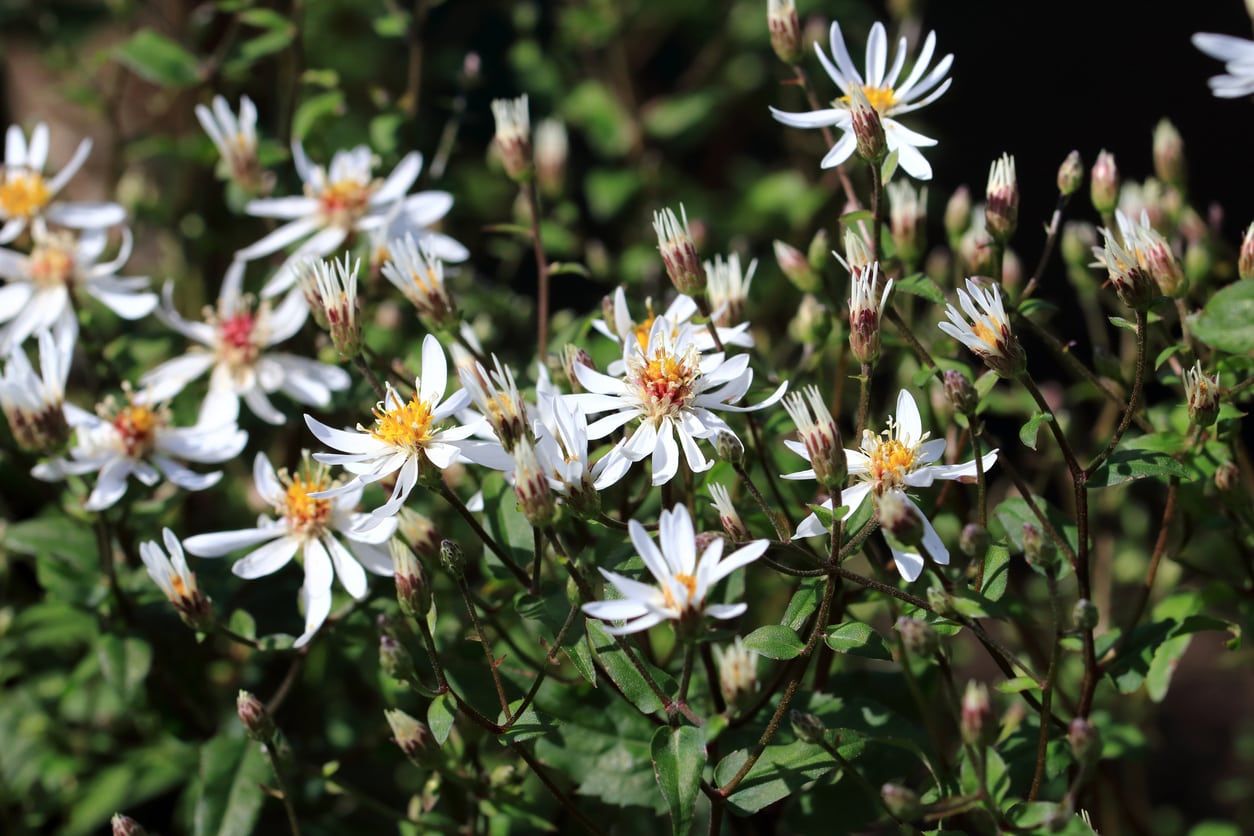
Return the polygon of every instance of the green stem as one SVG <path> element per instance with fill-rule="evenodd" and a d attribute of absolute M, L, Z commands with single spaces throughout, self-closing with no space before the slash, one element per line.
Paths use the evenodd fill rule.
<path fill-rule="evenodd" d="M 285 810 L 290 832 L 294 836 L 300 836 L 300 828 L 292 798 L 282 773 L 281 762 L 278 751 L 272 741 L 264 741 L 264 747 L 274 774 L 278 790 Z"/>
<path fill-rule="evenodd" d="M 1114 451 L 1130 424 L 1140 405 L 1147 363 L 1147 314 L 1139 309 L 1136 313 L 1137 340 L 1135 368 L 1132 392 L 1119 424 L 1105 448 L 1092 462 L 1086 470 L 1086 475 L 1092 475 Z"/>

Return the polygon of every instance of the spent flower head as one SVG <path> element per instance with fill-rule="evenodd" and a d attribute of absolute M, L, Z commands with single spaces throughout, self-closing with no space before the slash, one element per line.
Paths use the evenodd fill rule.
<path fill-rule="evenodd" d="M 303 280 L 313 286 L 304 290 L 305 299 L 316 299 L 320 305 L 322 317 L 327 323 L 326 328 L 340 357 L 346 360 L 354 359 L 361 351 L 361 327 L 358 317 L 357 285 L 360 260 L 350 261 L 347 252 L 341 259 L 333 261 L 316 261 L 309 270 L 302 273 Z"/>
<path fill-rule="evenodd" d="M 140 556 L 150 578 L 154 581 L 188 626 L 195 630 L 206 632 L 213 627 L 213 613 L 210 601 L 199 589 L 195 575 L 189 570 L 182 546 L 170 528 L 163 528 L 162 534 L 165 550 L 155 541 L 143 541 L 139 547 Z"/>
<path fill-rule="evenodd" d="M 800 479 L 815 479 L 822 486 L 830 491 L 839 491 L 847 476 L 847 463 L 840 432 L 836 422 L 815 386 L 809 386 L 798 392 L 794 392 L 783 400 L 785 408 L 797 428 L 799 442 L 785 440 L 785 445 L 808 460 L 812 466 L 810 470 L 791 474 L 785 478 Z"/>
<path fill-rule="evenodd" d="M 1197 361 L 1194 366 L 1184 372 L 1183 382 L 1190 421 L 1197 426 L 1205 429 L 1214 423 L 1218 415 L 1220 403 L 1220 382 L 1218 374 L 1208 375 L 1203 371 L 1201 362 Z"/>
<path fill-rule="evenodd" d="M 653 225 L 658 241 L 658 246 L 668 275 L 678 292 L 689 296 L 701 294 L 706 288 L 706 275 L 701 263 L 682 203 L 678 218 L 670 207 L 654 212 Z"/>
<path fill-rule="evenodd" d="M 246 192 L 253 193 L 268 191 L 273 182 L 273 175 L 263 169 L 258 159 L 257 110 L 252 100 L 246 95 L 241 97 L 238 113 L 234 112 L 225 98 L 219 95 L 214 97 L 211 108 L 199 103 L 195 109 L 195 115 L 217 150 L 220 158 L 220 169 L 224 177 L 233 181 Z"/>

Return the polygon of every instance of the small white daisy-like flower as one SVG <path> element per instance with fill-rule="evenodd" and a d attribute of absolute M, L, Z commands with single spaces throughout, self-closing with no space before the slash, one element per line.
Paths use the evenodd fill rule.
<path fill-rule="evenodd" d="M 703 472 L 714 465 L 700 450 L 698 439 L 711 440 L 719 432 L 733 432 L 716 411 L 745 412 L 761 410 L 780 400 L 788 388 L 786 382 L 761 403 L 751 406 L 734 405 L 746 394 L 754 378 L 747 354 L 728 357 L 722 353 L 700 354 L 690 327 L 677 329 L 664 317 L 659 317 L 653 324 L 646 347 L 630 346 L 623 378 L 609 376 L 582 365 L 574 366 L 577 378 L 587 392 L 565 396 L 588 414 L 611 412 L 588 427 L 590 439 L 602 438 L 631 421 L 641 419 L 625 444 L 606 454 L 633 462 L 652 456 L 652 485 L 668 483 L 678 471 L 680 447 L 692 473 Z"/>
<path fill-rule="evenodd" d="M 606 305 L 605 317 L 592 319 L 591 327 L 622 346 L 625 358 L 632 350 L 633 343 L 641 350 L 646 348 L 654 324 L 659 317 L 654 311 L 651 299 L 646 299 L 646 316 L 638 321 L 632 319 L 624 289 L 620 286 L 614 292 L 611 304 Z M 672 323 L 675 329 L 688 327 L 699 311 L 692 297 L 679 294 L 660 316 Z M 753 338 L 748 329 L 749 323 L 740 323 L 732 327 L 717 327 L 717 333 L 724 346 L 753 347 Z M 694 327 L 692 338 L 701 353 L 712 351 L 716 346 L 707 328 Z M 626 360 L 615 360 L 607 368 L 611 375 L 622 375 Z"/>
<path fill-rule="evenodd" d="M 1097 260 L 1093 266 L 1106 267 L 1112 287 L 1122 302 L 1134 309 L 1146 310 L 1158 293 L 1156 270 L 1164 269 L 1162 263 L 1164 257 L 1160 247 L 1166 248 L 1165 242 L 1151 226 L 1147 215 L 1143 213 L 1139 225 L 1122 212 L 1117 210 L 1115 214 L 1118 234 L 1104 227 L 1100 229 L 1104 245 L 1092 249 Z M 1166 257 L 1174 259 L 1168 248 Z"/>
<path fill-rule="evenodd" d="M 949 321 L 940 323 L 938 327 L 945 333 L 962 343 L 984 360 L 990 369 L 1007 378 L 1012 378 L 1024 369 L 1025 359 L 1021 346 L 1013 332 L 997 284 L 991 284 L 987 290 L 971 278 L 966 278 L 966 290 L 957 290 L 961 312 L 951 304 L 947 305 L 946 315 Z"/>
<path fill-rule="evenodd" d="M 1225 63 L 1225 74 L 1215 76 L 1208 80 L 1213 95 L 1220 98 L 1243 98 L 1254 95 L 1254 41 L 1222 34 L 1206 33 L 1197 33 L 1192 36 L 1192 42 L 1195 47 L 1206 54 Z"/>
<path fill-rule="evenodd" d="M 747 270 L 742 271 L 739 256 L 733 252 L 725 259 L 721 256 L 716 256 L 714 260 L 703 263 L 707 278 L 707 293 L 713 310 L 711 315 L 715 322 L 725 326 L 740 323 L 743 319 L 748 294 L 757 265 L 757 259 L 751 261 Z"/>
<path fill-rule="evenodd" d="M 536 452 L 554 490 L 578 509 L 591 510 L 599 506 L 597 491 L 616 483 L 629 471 L 631 462 L 624 458 L 604 456 L 594 464 L 590 460 L 588 424 L 582 411 L 557 394 L 538 392 L 537 410 L 539 418 L 533 425 L 536 441 Z"/>
<path fill-rule="evenodd" d="M 494 140 L 508 174 L 513 180 L 520 180 L 528 177 L 531 171 L 531 134 L 528 97 L 524 95 L 513 99 L 495 99 L 490 104 L 495 123 L 495 133 Z"/>
<path fill-rule="evenodd" d="M 713 654 L 718 671 L 720 690 L 727 704 L 735 704 L 738 699 L 751 695 L 757 691 L 758 685 L 756 677 L 759 654 L 747 647 L 740 636 L 736 636 L 733 643 L 714 647 Z"/>
<path fill-rule="evenodd" d="M 876 288 L 878 281 L 878 262 L 873 262 L 865 268 L 851 271 L 850 297 L 848 302 L 850 322 L 850 343 L 851 353 L 860 363 L 871 364 L 878 359 L 881 347 L 881 320 L 895 281 L 890 278 L 886 279 L 876 299 Z"/>
<path fill-rule="evenodd" d="M 528 410 L 517 386 L 512 370 L 502 364 L 496 356 L 492 354 L 493 370 L 489 371 L 476 361 L 471 367 L 459 367 L 458 375 L 464 389 L 477 409 L 486 419 L 496 438 L 507 452 L 512 452 L 516 444 L 527 437 L 529 427 Z"/>
<path fill-rule="evenodd" d="M 304 299 L 314 311 L 318 324 L 327 330 L 340 357 L 347 360 L 356 357 L 361 350 L 361 327 L 358 317 L 358 275 L 361 262 L 355 261 L 350 264 L 347 252 L 341 259 L 332 261 L 318 260 L 300 270 L 301 291 Z"/>
<path fill-rule="evenodd" d="M 222 471 L 199 473 L 187 467 L 181 461 L 210 464 L 227 461 L 239 455 L 247 442 L 247 434 L 232 422 L 215 425 L 172 426 L 167 408 L 138 403 L 129 398 L 124 405 L 107 400 L 96 415 L 66 404 L 66 418 L 76 434 L 67 456 L 45 462 L 32 469 L 32 475 L 45 481 L 60 481 L 68 476 L 97 472 L 96 483 L 84 506 L 87 511 L 102 511 L 114 505 L 126 492 L 129 477 L 133 476 L 147 486 L 155 486 L 163 477 L 183 490 L 198 491 L 211 487 L 221 479 Z"/>
<path fill-rule="evenodd" d="M 145 401 L 155 403 L 171 399 L 193 381 L 212 369 L 208 390 L 200 410 L 201 423 L 218 423 L 237 420 L 241 398 L 254 414 L 271 424 L 282 425 L 287 417 L 269 401 L 269 394 L 281 392 L 300 404 L 324 408 L 329 405 L 332 392 L 346 390 L 352 381 L 345 370 L 293 354 L 267 350 L 295 336 L 308 316 L 308 309 L 299 294 L 291 293 L 276 307 L 264 300 L 257 304 L 242 292 L 244 263 L 236 261 L 229 267 L 221 288 L 216 308 L 208 310 L 205 322 L 185 321 L 173 305 L 173 286 L 167 282 L 163 307 L 156 314 L 168 326 L 197 344 L 190 352 L 167 361 L 146 373 L 140 381 L 146 388 L 141 394 Z"/>
<path fill-rule="evenodd" d="M 417 151 L 407 154 L 385 180 L 374 178 L 374 156 L 367 146 L 336 152 L 328 168 L 311 163 L 298 141 L 292 148 L 296 169 L 305 185 L 305 195 L 256 199 L 247 204 L 246 211 L 256 217 L 281 219 L 286 222 L 260 240 L 236 253 L 237 258 L 247 261 L 260 259 L 301 241 L 262 290 L 262 297 L 275 296 L 289 289 L 297 280 L 297 266 L 304 260 L 332 255 L 354 232 L 370 233 L 395 223 L 424 227 L 438 222 L 451 207 L 452 197 L 443 192 L 408 193 L 420 173 L 423 159 Z M 388 240 L 404 235 L 403 230 L 397 230 Z"/>
<path fill-rule="evenodd" d="M 247 189 L 258 189 L 262 187 L 266 178 L 258 159 L 257 110 L 252 100 L 246 95 L 241 97 L 238 116 L 232 110 L 226 99 L 220 95 L 214 97 L 211 108 L 204 105 L 197 105 L 194 114 L 220 154 L 221 168 L 225 175 Z"/>
<path fill-rule="evenodd" d="M 191 572 L 187 564 L 183 549 L 177 538 L 169 528 L 164 528 L 162 534 L 165 550 L 155 541 L 143 541 L 139 547 L 140 556 L 150 577 L 177 611 L 186 624 L 194 629 L 207 630 L 212 627 L 213 617 L 210 601 L 199 589 L 195 574 Z"/>
<path fill-rule="evenodd" d="M 110 261 L 100 261 L 108 244 L 108 234 L 103 230 L 87 230 L 77 236 L 68 230 L 51 231 L 38 219 L 32 226 L 33 249 L 28 255 L 0 247 L 0 274 L 7 282 L 0 290 L 0 323 L 8 323 L 0 332 L 0 351 L 6 351 L 39 330 L 51 327 L 59 320 L 74 318 L 73 306 L 82 293 L 92 296 L 122 318 L 130 320 L 143 318 L 157 306 L 157 296 L 148 290 L 148 279 L 143 277 L 118 277 L 117 272 L 130 257 L 132 241 L 129 231 L 124 229 L 119 253 Z"/>
<path fill-rule="evenodd" d="M 10 429 L 19 446 L 30 452 L 52 452 L 69 438 L 69 429 L 64 412 L 65 386 L 71 366 L 77 331 L 77 323 L 71 319 L 60 322 L 55 330 L 41 331 L 38 336 L 39 370 L 38 375 L 22 347 L 14 347 L 7 359 L 0 381 L 0 408 L 8 420 Z"/>
<path fill-rule="evenodd" d="M 50 136 L 47 125 L 41 122 L 32 130 L 29 140 L 18 125 L 10 125 L 6 134 L 3 164 L 0 168 L 0 245 L 13 241 L 38 217 L 54 224 L 78 230 L 103 229 L 123 223 L 126 211 L 119 205 L 111 202 L 58 202 L 55 198 L 83 165 L 91 151 L 92 141 L 85 138 L 80 142 L 71 158 L 57 174 L 47 179 L 44 172 L 48 157 Z"/>
<path fill-rule="evenodd" d="M 969 480 L 976 476 L 976 461 L 952 465 L 933 464 L 943 457 L 946 445 L 945 438 L 930 439 L 923 430 L 917 404 L 908 391 L 902 389 L 897 399 L 896 416 L 888 421 L 888 427 L 879 436 L 865 429 L 861 442 L 861 450 L 845 450 L 849 474 L 855 483 L 842 491 L 837 503 L 848 508 L 844 518 L 848 519 L 870 496 L 879 496 L 889 491 L 900 491 L 931 486 L 935 480 Z M 922 544 L 936 562 L 943 565 L 949 563 L 949 553 L 936 531 L 912 499 L 905 495 L 905 500 L 919 516 L 923 530 Z M 894 548 L 892 552 L 898 570 L 907 581 L 914 581 L 922 571 L 923 561 L 920 554 Z M 797 527 L 796 538 L 826 535 L 827 529 L 816 514 L 811 514 Z M 998 451 L 992 450 L 982 456 L 982 468 L 986 473 L 996 462 Z M 804 446 L 790 446 L 791 450 L 808 459 Z M 822 504 L 829 511 L 835 507 L 832 498 Z"/>
<path fill-rule="evenodd" d="M 754 541 L 723 557 L 724 540 L 717 536 L 698 557 L 694 528 L 687 509 L 682 504 L 662 512 L 659 521 L 659 539 L 656 545 L 641 523 L 633 519 L 628 522 L 631 539 L 656 585 L 649 585 L 604 569 L 599 570 L 622 597 L 583 604 L 583 610 L 586 615 L 607 621 L 626 622 L 620 626 L 607 626 L 605 631 L 613 635 L 624 635 L 645 630 L 665 620 L 693 623 L 705 616 L 722 620 L 734 618 L 747 611 L 747 604 L 709 604 L 706 599 L 714 586 L 733 572 L 760 558 L 769 545 L 767 540 Z"/>
<path fill-rule="evenodd" d="M 404 239 L 393 240 L 388 248 L 388 257 L 382 268 L 382 273 L 414 306 L 422 317 L 434 328 L 441 328 L 452 324 L 457 318 L 456 308 L 445 284 L 443 262 L 426 246 L 419 246 L 412 234 L 407 234 Z"/>
<path fill-rule="evenodd" d="M 802 456 L 811 463 L 811 468 L 786 475 L 782 478 L 797 480 L 816 480 L 829 489 L 838 489 L 848 473 L 847 453 L 842 446 L 841 436 L 835 420 L 816 387 L 811 385 L 806 387 L 800 392 L 795 391 L 784 399 L 784 406 L 797 429 L 799 441 L 784 440 L 785 446 Z"/>
<path fill-rule="evenodd" d="M 395 518 L 379 522 L 355 510 L 361 498 L 362 485 L 353 483 L 337 491 L 328 468 L 305 457 L 296 475 L 276 471 L 264 454 L 256 455 L 253 470 L 254 485 L 262 499 L 273 508 L 278 520 L 263 515 L 255 528 L 198 535 L 186 539 L 183 544 L 189 553 L 201 557 L 218 557 L 249 548 L 250 552 L 233 564 L 232 572 L 243 579 L 254 579 L 276 573 L 300 553 L 305 576 L 299 599 L 305 611 L 305 630 L 295 643 L 298 648 L 308 642 L 327 618 L 331 605 L 333 577 L 337 577 L 345 590 L 358 601 L 367 595 L 366 569 L 377 575 L 390 576 L 393 572 L 391 557 L 386 545 L 398 526 Z M 335 497 L 324 495 L 335 489 Z"/>
<path fill-rule="evenodd" d="M 953 55 L 947 55 L 929 70 L 936 45 L 935 32 L 929 32 L 908 76 L 898 81 L 907 58 L 907 38 L 900 38 L 892 63 L 888 65 L 888 39 L 883 23 L 875 22 L 867 41 L 865 78 L 857 69 L 847 49 L 839 24 L 833 21 L 830 34 L 831 61 L 816 42 L 815 50 L 824 69 L 844 95 L 833 102 L 831 108 L 801 113 L 791 113 L 770 108 L 776 120 L 791 127 L 805 128 L 836 127 L 844 133 L 822 160 L 822 168 L 830 168 L 843 164 L 858 147 L 851 116 L 851 92 L 857 87 L 881 118 L 887 150 L 897 152 L 901 168 L 917 180 L 929 180 L 932 175 L 931 167 L 918 148 L 935 146 L 935 140 L 906 128 L 895 118 L 929 105 L 946 92 L 953 80 L 947 77 L 953 61 Z"/>

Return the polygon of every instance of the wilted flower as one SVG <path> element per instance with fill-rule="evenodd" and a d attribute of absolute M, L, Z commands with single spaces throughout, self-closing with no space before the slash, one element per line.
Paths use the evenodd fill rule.
<path fill-rule="evenodd" d="M 457 310 L 444 282 L 444 263 L 427 247 L 418 245 L 411 233 L 404 238 L 391 242 L 388 248 L 389 257 L 382 268 L 382 273 L 414 306 L 431 327 L 437 329 L 449 327 L 457 322 Z"/>
<path fill-rule="evenodd" d="M 992 237 L 1004 244 L 1013 234 L 1017 226 L 1019 203 L 1019 189 L 1016 175 L 1014 158 L 1008 154 L 1004 154 L 991 165 L 986 191 L 985 221 L 987 230 Z"/>
<path fill-rule="evenodd" d="M 168 528 L 164 528 L 162 534 L 165 550 L 155 541 L 141 542 L 139 548 L 140 556 L 151 579 L 156 583 L 187 625 L 196 630 L 207 631 L 212 627 L 213 613 L 209 599 L 199 590 L 195 575 L 189 570 L 182 547 L 174 533 Z"/>
<path fill-rule="evenodd" d="M 718 671 L 720 690 L 726 702 L 730 705 L 737 705 L 744 697 L 751 696 L 758 688 L 756 673 L 759 654 L 745 646 L 743 639 L 737 635 L 732 644 L 713 647 L 713 654 Z"/>
<path fill-rule="evenodd" d="M 865 98 L 881 122 L 885 146 L 888 152 L 896 151 L 902 169 L 917 180 L 931 179 L 932 168 L 918 149 L 934 145 L 937 141 L 906 128 L 893 117 L 923 108 L 943 95 L 953 79 L 946 78 L 954 57 L 948 54 L 929 70 L 936 45 L 935 32 L 928 34 L 909 74 L 899 84 L 898 79 L 906 60 L 907 41 L 902 37 L 890 68 L 888 64 L 888 39 L 883 23 L 875 22 L 867 42 L 865 79 L 856 68 L 846 46 L 838 23 L 832 22 L 830 34 L 830 46 L 834 62 L 816 45 L 816 52 L 825 70 L 844 95 L 835 101 L 830 108 L 802 113 L 791 113 L 770 109 L 776 120 L 793 127 L 805 128 L 838 127 L 843 135 L 821 161 L 822 168 L 832 168 L 846 161 L 858 146 L 852 111 L 856 92 Z"/>
<path fill-rule="evenodd" d="M 1214 76 L 1208 82 L 1215 97 L 1239 99 L 1254 95 L 1254 41 L 1221 34 L 1197 33 L 1192 36 L 1192 44 L 1202 52 L 1225 63 L 1226 74 Z"/>
<path fill-rule="evenodd" d="M 909 180 L 898 180 L 888 184 L 887 193 L 889 204 L 889 226 L 897 255 L 906 265 L 914 265 L 922 255 L 926 246 L 927 198 L 927 188 L 923 187 L 916 191 Z"/>
<path fill-rule="evenodd" d="M 1158 289 L 1150 266 L 1151 253 L 1161 253 L 1156 242 L 1161 240 L 1149 225 L 1148 219 L 1143 217 L 1141 225 L 1134 224 L 1121 212 L 1116 212 L 1116 218 L 1123 243 L 1119 241 L 1111 230 L 1104 228 L 1100 230 L 1104 240 L 1104 247 L 1094 247 L 1093 252 L 1099 261 L 1093 266 L 1104 266 L 1107 270 L 1110 281 L 1121 301 L 1134 310 L 1146 310 L 1157 295 Z"/>
<path fill-rule="evenodd" d="M 938 325 L 942 331 L 965 345 L 983 359 L 989 368 L 1006 378 L 1012 378 L 1022 372 L 1025 366 L 1024 352 L 1012 330 L 997 285 L 992 283 L 986 290 L 969 277 L 966 281 L 966 290 L 957 290 L 961 312 L 951 304 L 947 305 L 946 314 L 949 320 Z"/>
<path fill-rule="evenodd" d="M 797 12 L 793 0 L 768 0 L 768 26 L 772 48 L 779 59 L 789 65 L 796 65 L 800 59 L 802 51 L 800 26 Z"/>
<path fill-rule="evenodd" d="M 38 336 L 39 370 L 38 375 L 21 346 L 15 346 L 8 356 L 0 382 L 0 406 L 8 421 L 11 433 L 18 445 L 28 452 L 49 453 L 59 449 L 69 439 L 70 431 L 64 411 L 65 387 L 71 366 L 77 330 L 76 320 L 68 319 L 60 322 L 54 331 L 41 331 Z"/>
<path fill-rule="evenodd" d="M 196 117 L 220 154 L 222 172 L 246 191 L 259 191 L 266 187 L 266 174 L 261 167 L 257 155 L 258 141 L 256 128 L 258 115 L 253 101 L 246 95 L 241 97 L 238 116 L 231 109 L 226 99 L 220 95 L 213 98 L 212 108 L 197 104 L 195 111 Z"/>
<path fill-rule="evenodd" d="M 811 463 L 811 468 L 786 475 L 782 478 L 799 480 L 814 479 L 827 490 L 838 491 L 847 477 L 846 453 L 843 447 L 839 428 L 815 386 L 808 386 L 784 399 L 785 408 L 797 428 L 799 441 L 785 440 L 784 445 Z"/>
<path fill-rule="evenodd" d="M 769 544 L 767 540 L 757 540 L 723 557 L 724 540 L 716 538 L 698 555 L 692 521 L 685 506 L 677 505 L 672 509 L 662 511 L 659 521 L 659 542 L 655 545 L 642 524 L 633 519 L 628 522 L 631 539 L 656 585 L 645 584 L 604 569 L 599 570 L 622 597 L 584 604 L 582 609 L 586 615 L 607 621 L 626 622 L 620 626 L 606 625 L 606 631 L 612 635 L 622 635 L 645 630 L 665 620 L 693 622 L 705 615 L 723 620 L 737 617 L 747 609 L 747 604 L 708 604 L 706 599 L 711 589 L 730 574 L 762 556 Z"/>
<path fill-rule="evenodd" d="M 1114 210 L 1119 198 L 1119 175 L 1114 156 L 1103 149 L 1099 154 L 1090 173 L 1090 193 L 1093 206 L 1100 214 L 1105 215 Z"/>
<path fill-rule="evenodd" d="M 744 542 L 750 540 L 750 534 L 738 511 L 735 507 L 725 486 L 719 483 L 710 483 L 709 490 L 712 501 L 712 505 L 719 514 L 720 523 L 724 531 L 733 543 Z"/>
<path fill-rule="evenodd" d="M 491 102 L 491 108 L 495 122 L 495 142 L 508 176 L 517 182 L 521 182 L 529 178 L 532 173 L 531 136 L 528 98 L 525 94 L 515 99 L 496 99 Z"/>
<path fill-rule="evenodd" d="M 874 364 L 879 357 L 881 344 L 881 320 L 895 280 L 890 278 L 885 281 L 877 301 L 876 290 L 879 263 L 873 263 L 870 267 L 851 274 L 849 307 L 850 327 L 850 347 L 852 355 L 862 364 Z"/>
<path fill-rule="evenodd" d="M 654 213 L 653 225 L 658 239 L 658 245 L 667 273 L 675 287 L 681 294 L 694 295 L 702 293 L 706 286 L 706 277 L 697 252 L 696 245 L 690 231 L 685 209 L 681 203 L 679 218 L 669 207 Z"/>
<path fill-rule="evenodd" d="M 1219 407 L 1220 383 L 1218 374 L 1210 376 L 1203 372 L 1201 362 L 1197 361 L 1193 367 L 1185 371 L 1183 381 L 1188 411 L 1191 422 L 1200 428 L 1206 428 L 1214 423 L 1218 415 Z"/>
<path fill-rule="evenodd" d="M 725 259 L 721 256 L 716 256 L 714 260 L 704 262 L 707 279 L 707 291 L 712 310 L 711 316 L 721 326 L 730 326 L 742 322 L 748 294 L 757 265 L 757 259 L 751 261 L 747 270 L 742 272 L 739 256 L 733 252 Z"/>

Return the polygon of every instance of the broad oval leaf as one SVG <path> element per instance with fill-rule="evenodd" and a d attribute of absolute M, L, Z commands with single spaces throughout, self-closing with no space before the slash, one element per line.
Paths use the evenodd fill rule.
<path fill-rule="evenodd" d="M 697 797 L 700 791 L 701 776 L 707 757 L 702 731 L 694 726 L 682 726 L 677 728 L 669 727 L 659 728 L 652 738 L 651 749 L 655 777 L 669 808 L 673 833 L 680 836 L 688 833 L 691 828 Z"/>

